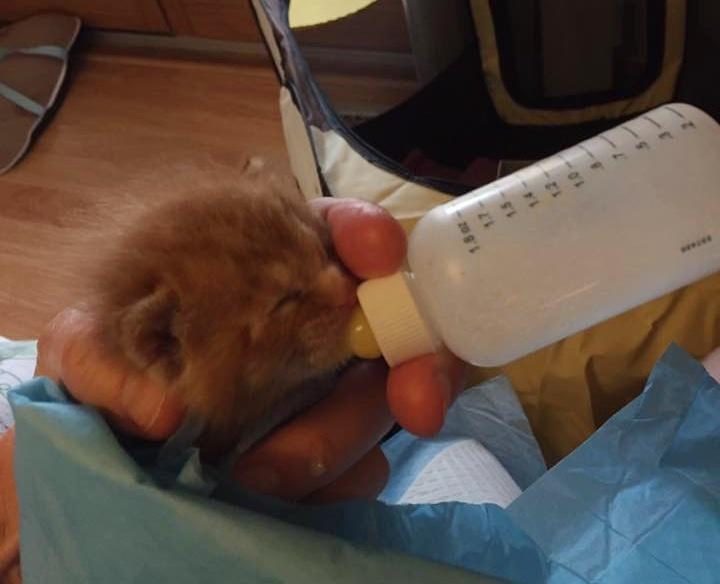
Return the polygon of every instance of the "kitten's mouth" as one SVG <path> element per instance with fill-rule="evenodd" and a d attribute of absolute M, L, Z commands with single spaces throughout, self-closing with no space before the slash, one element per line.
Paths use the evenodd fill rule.
<path fill-rule="evenodd" d="M 344 337 L 346 329 L 349 325 L 355 309 L 357 305 L 357 300 L 355 297 L 353 300 L 341 305 L 333 307 L 330 314 L 328 314 L 329 317 L 327 333 L 328 337 Z"/>
<path fill-rule="evenodd" d="M 358 302 L 357 295 L 357 289 L 359 285 L 359 280 L 355 277 L 343 269 L 343 289 L 339 297 L 339 303 L 338 308 L 345 309 L 350 311 L 355 307 Z"/>
<path fill-rule="evenodd" d="M 353 289 L 353 292 L 345 301 L 340 304 L 337 308 L 344 311 L 351 311 L 357 305 L 358 301 L 357 296 Z"/>

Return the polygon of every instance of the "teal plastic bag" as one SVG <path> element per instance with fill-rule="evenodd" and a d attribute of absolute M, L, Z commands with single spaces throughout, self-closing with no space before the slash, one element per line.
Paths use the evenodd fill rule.
<path fill-rule="evenodd" d="M 453 504 L 390 506 L 375 502 L 311 508 L 251 497 L 227 486 L 212 500 L 181 481 L 167 489 L 159 488 L 152 463 L 155 445 L 122 443 L 93 409 L 70 402 L 47 380 L 35 380 L 11 394 L 17 426 L 16 472 L 21 509 L 21 560 L 25 583 L 218 582 L 485 582 L 483 573 L 516 582 L 711 582 L 720 571 L 720 470 L 717 454 L 720 443 L 720 391 L 699 364 L 674 347 L 655 368 L 644 394 L 622 410 L 579 449 L 532 484 L 506 511 L 494 505 Z"/>
<path fill-rule="evenodd" d="M 16 420 L 16 477 L 21 509 L 21 560 L 24 583 L 58 584 L 164 582 L 182 583 L 261 582 L 335 583 L 340 582 L 496 582 L 480 574 L 509 577 L 513 581 L 531 584 L 545 579 L 547 562 L 540 550 L 498 506 L 447 505 L 389 506 L 379 502 L 361 502 L 320 507 L 307 507 L 249 495 L 230 485 L 221 485 L 212 498 L 200 494 L 204 489 L 195 470 L 192 454 L 171 487 L 163 488 L 169 478 L 153 464 L 161 447 L 141 442 L 130 442 L 115 434 L 93 408 L 70 402 L 59 388 L 46 379 L 36 379 L 10 393 Z"/>

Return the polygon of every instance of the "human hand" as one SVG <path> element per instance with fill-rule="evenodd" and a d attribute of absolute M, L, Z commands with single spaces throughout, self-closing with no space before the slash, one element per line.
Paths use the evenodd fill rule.
<path fill-rule="evenodd" d="M 406 237 L 400 225 L 382 208 L 364 201 L 354 200 L 322 198 L 310 202 L 329 224 L 335 249 L 342 263 L 359 278 L 364 280 L 389 275 L 402 268 L 407 249 Z M 398 423 L 410 432 L 423 437 L 432 436 L 440 430 L 444 421 L 445 413 L 463 387 L 466 365 L 446 349 L 437 353 L 418 357 L 390 369 L 387 386 L 387 397 L 390 408 Z"/>
<path fill-rule="evenodd" d="M 377 495 L 387 481 L 388 465 L 377 442 L 392 427 L 393 417 L 409 431 L 421 436 L 432 436 L 441 428 L 447 408 L 461 390 L 464 379 L 464 364 L 447 351 L 434 355 L 422 356 L 388 370 L 381 360 L 364 362 L 345 372 L 333 393 L 307 412 L 274 432 L 247 453 L 239 463 L 236 475 L 239 480 L 260 490 L 293 499 L 308 498 L 315 502 Z M 401 268 L 406 254 L 406 237 L 400 225 L 382 208 L 367 202 L 355 200 L 323 198 L 311 201 L 310 205 L 329 226 L 336 253 L 347 269 L 362 280 L 392 274 Z"/>

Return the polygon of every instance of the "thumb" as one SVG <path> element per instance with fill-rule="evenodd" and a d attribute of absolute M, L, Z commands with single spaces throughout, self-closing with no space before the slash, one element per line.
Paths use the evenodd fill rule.
<path fill-rule="evenodd" d="M 104 351 L 99 338 L 97 321 L 91 315 L 76 309 L 65 309 L 53 319 L 38 341 L 38 362 L 36 374 L 46 376 L 58 382 L 62 381 L 68 390 L 78 401 L 99 408 L 122 430 L 150 439 L 165 439 L 179 427 L 184 415 L 184 410 L 178 399 L 170 392 L 140 373 L 130 370 Z"/>

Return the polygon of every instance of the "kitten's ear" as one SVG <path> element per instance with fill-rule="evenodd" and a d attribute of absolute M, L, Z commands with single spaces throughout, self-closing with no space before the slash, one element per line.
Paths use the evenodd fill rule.
<path fill-rule="evenodd" d="M 182 345 L 178 336 L 179 328 L 179 305 L 177 297 L 167 286 L 160 285 L 150 293 L 123 309 L 118 320 L 118 342 L 136 366 L 143 370 L 153 368 L 170 382 L 182 372 Z"/>

